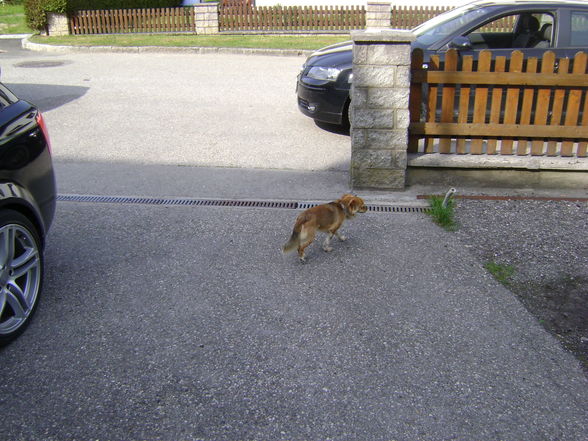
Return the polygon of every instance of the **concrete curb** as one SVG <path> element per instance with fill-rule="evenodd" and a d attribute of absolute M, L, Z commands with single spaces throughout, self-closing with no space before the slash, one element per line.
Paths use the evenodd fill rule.
<path fill-rule="evenodd" d="M 153 46 L 131 47 L 105 46 L 60 46 L 35 43 L 31 42 L 28 36 L 22 40 L 22 48 L 29 50 L 43 52 L 66 53 L 74 52 L 103 53 L 107 52 L 114 53 L 168 53 L 191 54 L 216 54 L 249 55 L 286 56 L 301 56 L 305 57 L 314 52 L 310 50 L 292 49 L 269 49 L 247 48 L 198 47 L 169 47 Z"/>
<path fill-rule="evenodd" d="M 523 156 L 477 155 L 445 155 L 437 153 L 427 154 L 408 154 L 408 165 L 412 167 L 471 168 L 480 169 L 515 169 L 538 170 L 581 171 L 588 171 L 588 162 L 584 158 L 564 157 L 547 157 L 539 156 L 535 157 Z"/>

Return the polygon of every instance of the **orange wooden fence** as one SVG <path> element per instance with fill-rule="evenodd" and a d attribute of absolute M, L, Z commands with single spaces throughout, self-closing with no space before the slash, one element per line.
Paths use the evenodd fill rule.
<path fill-rule="evenodd" d="M 457 51 L 451 50 L 445 55 L 444 69 L 439 71 L 440 57 L 432 57 L 427 71 L 423 69 L 423 52 L 415 49 L 412 60 L 412 79 L 410 103 L 411 115 L 409 153 L 418 153 L 512 155 L 586 157 L 588 141 L 588 93 L 587 54 L 580 51 L 573 59 L 562 58 L 557 61 L 554 52 L 546 52 L 542 58 L 524 58 L 520 51 L 514 51 L 509 59 L 504 56 L 493 57 L 491 51 L 482 51 L 476 64 L 471 56 L 460 57 Z"/>
<path fill-rule="evenodd" d="M 227 6 L 221 5 L 219 13 L 219 26 L 221 31 L 237 31 L 241 30 L 250 31 L 315 31 L 319 30 L 332 31 L 342 31 L 356 29 L 361 29 L 365 27 L 365 8 L 361 6 L 339 6 L 305 7 L 291 6 L 287 7 L 279 6 L 258 7 L 240 6 Z"/>
<path fill-rule="evenodd" d="M 196 28 L 193 8 L 178 7 L 174 8 L 130 9 L 104 10 L 84 10 L 73 13 L 69 18 L 71 34 L 84 34 L 134 33 L 147 32 L 195 32 Z"/>

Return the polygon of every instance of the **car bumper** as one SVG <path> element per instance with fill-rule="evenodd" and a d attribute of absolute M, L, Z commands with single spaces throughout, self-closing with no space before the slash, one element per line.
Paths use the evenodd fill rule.
<path fill-rule="evenodd" d="M 327 85 L 323 87 L 311 86 L 305 84 L 299 79 L 297 83 L 297 95 L 298 107 L 302 113 L 318 121 L 334 124 L 342 124 L 343 120 L 343 114 L 349 95 L 349 91 L 340 89 Z"/>

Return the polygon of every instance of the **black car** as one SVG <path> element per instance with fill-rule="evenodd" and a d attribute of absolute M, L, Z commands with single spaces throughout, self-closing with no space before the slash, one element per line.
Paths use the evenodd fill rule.
<path fill-rule="evenodd" d="M 491 49 L 496 56 L 510 54 L 513 49 L 520 49 L 527 57 L 538 56 L 548 50 L 554 51 L 557 57 L 572 57 L 580 50 L 588 50 L 588 2 L 582 1 L 517 1 L 477 1 L 444 13 L 420 25 L 412 30 L 416 37 L 412 47 L 423 49 L 426 61 L 433 53 L 442 56 L 448 49 L 454 48 L 464 55 L 473 55 L 475 60 L 482 49 Z M 297 84 L 298 107 L 305 114 L 318 121 L 349 126 L 350 89 L 352 80 L 352 42 L 345 42 L 318 50 L 307 59 L 298 77 Z"/>
<path fill-rule="evenodd" d="M 47 129 L 40 111 L 33 105 L 15 96 L 10 90 L 0 83 L 0 345 L 5 345 L 21 333 L 29 323 L 38 303 L 42 285 L 44 268 L 43 253 L 46 235 L 54 216 L 56 196 L 56 189 Z"/>

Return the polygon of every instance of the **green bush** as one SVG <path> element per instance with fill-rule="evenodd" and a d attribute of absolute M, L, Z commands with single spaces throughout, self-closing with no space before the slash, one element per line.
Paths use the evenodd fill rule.
<path fill-rule="evenodd" d="M 67 0 L 24 0 L 24 7 L 27 24 L 30 28 L 39 31 L 46 29 L 47 24 L 45 11 L 51 12 L 64 13 L 67 9 Z"/>

